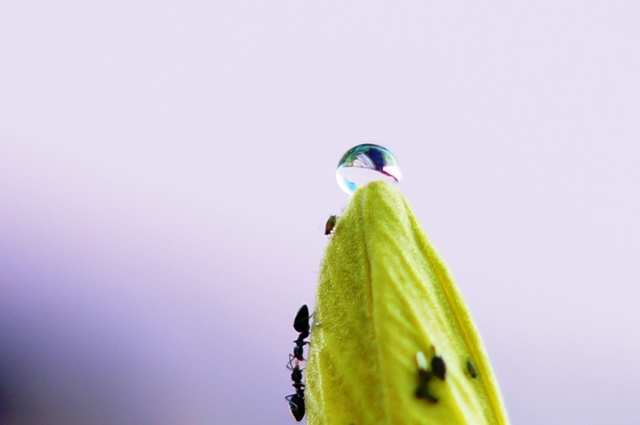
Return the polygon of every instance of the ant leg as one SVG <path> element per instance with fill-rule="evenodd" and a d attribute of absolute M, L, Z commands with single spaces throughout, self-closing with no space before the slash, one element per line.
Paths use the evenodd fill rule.
<path fill-rule="evenodd" d="M 286 365 L 287 369 L 293 372 L 295 371 L 299 371 L 300 373 L 305 370 L 304 369 L 299 367 L 299 361 L 294 357 L 290 354 L 289 355 L 290 360 L 289 361 Z M 295 367 L 293 364 L 293 360 L 296 360 L 296 362 Z"/>

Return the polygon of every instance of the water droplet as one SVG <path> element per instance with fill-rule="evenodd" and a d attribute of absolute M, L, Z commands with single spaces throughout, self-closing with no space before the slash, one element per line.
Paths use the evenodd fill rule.
<path fill-rule="evenodd" d="M 382 146 L 369 143 L 364 143 L 356 146 L 347 151 L 339 161 L 336 176 L 339 187 L 348 194 L 352 194 L 359 187 L 363 186 L 372 181 L 377 180 L 382 180 L 394 183 L 400 182 L 401 176 L 401 172 L 398 166 L 395 156 L 386 148 Z"/>

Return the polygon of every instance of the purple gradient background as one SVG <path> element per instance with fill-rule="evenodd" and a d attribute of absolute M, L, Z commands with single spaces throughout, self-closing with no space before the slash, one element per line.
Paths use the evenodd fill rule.
<path fill-rule="evenodd" d="M 6 409 L 1 424 L 292 424 L 284 397 L 292 391 L 285 365 L 295 334 L 290 324 L 300 303 L 313 303 L 320 260 L 327 242 L 321 231 L 328 215 L 339 212 L 347 200 L 334 181 L 335 163 L 349 147 L 364 140 L 382 143 L 396 153 L 404 173 L 403 190 L 426 231 L 454 274 L 486 342 L 513 424 L 640 424 L 640 330 L 638 259 L 640 255 L 640 6 L 635 2 L 538 1 L 531 4 L 316 2 L 116 1 L 97 3 L 64 0 L 55 2 L 1 2 L 0 7 L 0 404 Z"/>

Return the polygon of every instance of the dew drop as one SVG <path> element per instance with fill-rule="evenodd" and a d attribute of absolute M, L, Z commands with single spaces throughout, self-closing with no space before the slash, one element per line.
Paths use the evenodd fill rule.
<path fill-rule="evenodd" d="M 392 183 L 398 183 L 402 176 L 395 157 L 388 149 L 382 146 L 369 143 L 364 143 L 356 146 L 348 150 L 339 161 L 336 176 L 338 184 L 343 191 L 350 195 L 359 187 L 361 187 L 372 181 L 379 180 L 383 180 Z"/>

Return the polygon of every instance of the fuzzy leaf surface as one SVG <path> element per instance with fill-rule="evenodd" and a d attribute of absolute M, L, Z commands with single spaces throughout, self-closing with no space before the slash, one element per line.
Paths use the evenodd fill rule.
<path fill-rule="evenodd" d="M 336 225 L 322 263 L 306 375 L 306 400 L 309 425 L 460 424 L 507 424 L 508 420 L 490 364 L 478 332 L 448 271 L 423 233 L 404 197 L 395 186 L 377 181 L 358 189 Z M 415 355 L 420 351 L 429 359 L 437 354 L 447 363 L 445 380 L 434 378 L 428 382 L 428 392 L 439 399 L 435 403 L 415 396 L 418 385 L 418 367 Z M 478 376 L 473 379 L 466 365 L 471 358 Z"/>

